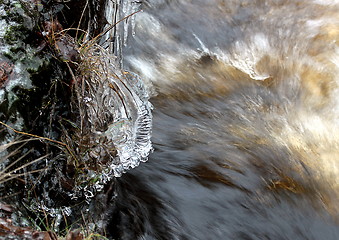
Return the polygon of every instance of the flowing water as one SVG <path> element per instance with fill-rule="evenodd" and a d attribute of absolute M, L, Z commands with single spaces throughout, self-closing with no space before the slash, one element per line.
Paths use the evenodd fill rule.
<path fill-rule="evenodd" d="M 192 240 L 255 239 L 294 239 L 334 240 L 339 239 L 339 175 L 338 72 L 339 2 L 334 0 L 146 0 L 139 4 L 144 11 L 135 15 L 133 28 L 123 28 L 136 36 L 125 39 L 125 46 L 120 49 L 124 58 L 124 66 L 140 75 L 153 95 L 150 101 L 154 105 L 152 139 L 154 150 L 148 161 L 117 179 L 116 206 L 112 214 L 108 231 L 114 239 L 188 239 Z"/>

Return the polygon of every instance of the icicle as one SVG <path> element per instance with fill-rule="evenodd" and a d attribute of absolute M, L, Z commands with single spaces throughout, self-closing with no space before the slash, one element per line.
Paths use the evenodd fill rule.
<path fill-rule="evenodd" d="M 127 46 L 127 40 L 129 28 L 129 21 L 130 23 L 129 19 L 126 19 L 124 23 L 123 29 L 124 27 L 123 40 L 123 45 L 126 46 Z"/>
<path fill-rule="evenodd" d="M 135 18 L 136 20 L 136 15 L 132 15 L 134 16 L 131 16 L 131 24 L 130 22 L 131 28 L 132 36 L 135 37 L 135 27 L 136 23 Z M 137 12 L 139 7 L 137 4 L 134 4 L 132 7 L 132 13 Z"/>
<path fill-rule="evenodd" d="M 135 36 L 135 25 L 136 21 L 135 20 L 136 16 L 132 14 L 138 11 L 140 7 L 140 3 L 132 0 L 122 0 L 117 1 L 108 1 L 106 5 L 106 9 L 105 14 L 107 22 L 113 24 L 121 20 L 130 15 L 132 15 L 120 23 L 113 29 L 106 34 L 106 36 L 103 36 L 104 42 L 108 39 L 112 39 L 114 35 L 119 35 L 121 43 L 118 43 L 116 38 L 115 41 L 116 41 L 115 45 L 126 46 L 129 35 Z M 116 54 L 119 52 L 115 49 L 114 52 Z M 112 13 L 117 9 L 116 13 Z"/>

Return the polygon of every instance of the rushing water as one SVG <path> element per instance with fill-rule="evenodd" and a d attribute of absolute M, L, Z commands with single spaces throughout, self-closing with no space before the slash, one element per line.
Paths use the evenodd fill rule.
<path fill-rule="evenodd" d="M 339 2 L 332 0 L 170 0 L 146 0 L 141 4 L 144 11 L 135 15 L 135 36 L 127 39 L 127 45 L 123 48 L 124 66 L 138 73 L 153 93 L 152 103 L 154 107 L 152 142 L 155 149 L 148 161 L 118 178 L 116 204 L 108 231 L 114 239 L 188 239 L 192 240 L 255 239 L 294 239 L 334 240 L 339 239 L 339 179 L 338 72 Z"/>

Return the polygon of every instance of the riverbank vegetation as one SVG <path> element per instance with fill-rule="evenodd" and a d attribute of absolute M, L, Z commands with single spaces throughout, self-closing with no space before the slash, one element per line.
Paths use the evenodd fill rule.
<path fill-rule="evenodd" d="M 120 70 L 116 57 L 100 46 L 98 42 L 104 34 L 115 27 L 114 23 L 104 30 L 105 23 L 103 17 L 104 1 L 68 1 L 64 3 L 57 1 L 12 1 L 2 0 L 1 5 L 1 28 L 0 57 L 1 97 L 0 110 L 1 136 L 0 217 L 0 236 L 22 239 L 64 239 L 70 240 L 91 239 L 105 239 L 106 216 L 113 209 L 115 181 L 112 166 L 119 166 L 116 146 L 107 135 L 108 122 L 112 120 L 114 113 L 107 110 L 113 106 L 110 97 L 124 98 L 120 95 L 118 86 L 106 81 L 111 77 L 123 82 L 128 73 Z M 95 99 L 100 106 L 93 106 L 90 99 Z M 126 123 L 122 121 L 117 128 L 124 127 Z M 108 90 L 103 89 L 103 84 L 109 85 Z M 112 70 L 106 71 L 107 66 Z M 130 15 L 121 20 L 127 19 Z"/>

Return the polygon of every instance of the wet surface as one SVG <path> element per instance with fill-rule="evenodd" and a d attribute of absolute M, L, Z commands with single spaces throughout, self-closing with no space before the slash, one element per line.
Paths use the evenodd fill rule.
<path fill-rule="evenodd" d="M 312 239 L 338 239 L 338 197 L 339 142 L 338 129 L 338 31 L 337 2 L 331 1 L 183 1 L 147 1 L 143 3 L 144 12 L 136 16 L 135 38 L 130 38 L 124 52 L 125 66 L 138 73 L 155 95 L 151 100 L 154 107 L 154 126 L 152 136 L 154 151 L 147 162 L 118 179 L 117 205 L 113 214 L 110 233 L 117 239 Z"/>
<path fill-rule="evenodd" d="M 113 239 L 156 239 L 210 240 L 227 239 L 338 239 L 339 188 L 338 63 L 338 1 L 275 0 L 235 1 L 209 0 L 151 0 L 139 1 L 125 0 L 108 4 L 105 13 L 99 16 L 97 11 L 102 11 L 102 1 L 93 1 L 101 4 L 82 11 L 92 35 L 101 30 L 103 17 L 112 22 L 130 15 L 102 38 L 100 47 L 87 40 L 78 50 L 73 37 L 79 33 L 63 34 L 56 38 L 64 30 L 47 15 L 38 32 L 41 39 L 35 39 L 38 49 L 32 48 L 25 41 L 35 37 L 27 32 L 21 36 L 18 23 L 0 17 L 0 53 L 10 59 L 0 60 L 0 94 L 3 99 L 1 116 L 5 122 L 1 134 L 8 137 L 2 148 L 0 184 L 13 179 L 10 184 L 4 184 L 1 194 L 7 200 L 13 197 L 19 209 L 13 209 L 11 205 L 0 204 L 0 234 L 8 235 L 17 232 L 17 237 L 55 239 L 55 233 L 37 232 L 24 226 L 32 225 L 55 231 L 69 239 L 81 239 L 85 237 L 79 230 L 85 228 L 89 236 L 96 231 Z M 51 2 L 51 14 L 57 14 L 64 29 L 78 21 L 80 14 L 62 18 L 77 1 Z M 25 23 L 31 32 L 34 21 L 24 21 L 30 18 L 16 1 L 6 1 L 7 7 L 0 6 L 0 12 L 8 14 L 9 5 L 19 13 L 21 23 Z M 53 61 L 46 67 L 36 52 L 52 54 Z M 77 61 L 61 67 L 60 62 L 74 60 L 78 61 L 82 56 L 83 69 L 75 69 Z M 107 48 L 118 55 L 118 60 L 103 48 Z M 150 140 L 151 135 L 154 151 L 146 161 L 152 147 Z M 154 110 L 148 101 L 149 95 L 145 89 L 149 91 Z M 143 12 L 131 15 L 142 7 Z M 20 134 L 22 138 L 15 138 L 14 133 Z M 31 135 L 17 130 L 28 130 Z M 78 229 L 66 233 L 69 228 Z M 7 42 L 17 47 L 8 47 Z"/>

